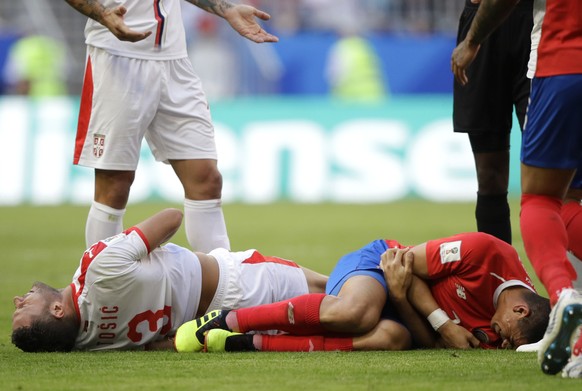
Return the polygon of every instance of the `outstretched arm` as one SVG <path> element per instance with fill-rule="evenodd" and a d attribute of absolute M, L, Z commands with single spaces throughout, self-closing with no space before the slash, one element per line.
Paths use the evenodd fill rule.
<path fill-rule="evenodd" d="M 159 246 L 171 238 L 178 230 L 181 224 L 183 215 L 181 211 L 177 209 L 170 208 L 161 211 L 136 225 L 136 226 L 144 235 L 147 239 L 151 250 Z"/>
<path fill-rule="evenodd" d="M 267 42 L 278 42 L 278 38 L 268 33 L 257 23 L 256 18 L 266 21 L 270 19 L 270 15 L 265 12 L 248 5 L 238 4 L 233 4 L 225 0 L 186 0 L 190 3 L 208 12 L 224 18 L 228 21 L 232 28 L 242 36 L 254 42 L 260 43 Z"/>
<path fill-rule="evenodd" d="M 479 8 L 468 32 L 464 40 L 454 49 L 451 59 L 451 69 L 457 81 L 464 86 L 469 82 L 466 74 L 466 70 L 474 60 L 480 48 L 480 46 L 491 33 L 505 20 L 519 0 L 481 0 Z"/>
<path fill-rule="evenodd" d="M 142 32 L 137 32 L 128 28 L 123 19 L 127 11 L 126 7 L 120 6 L 111 9 L 104 7 L 98 0 L 64 0 L 79 12 L 92 19 L 100 23 L 109 29 L 119 40 L 124 41 L 136 42 L 144 39 L 151 35 L 152 31 Z"/>

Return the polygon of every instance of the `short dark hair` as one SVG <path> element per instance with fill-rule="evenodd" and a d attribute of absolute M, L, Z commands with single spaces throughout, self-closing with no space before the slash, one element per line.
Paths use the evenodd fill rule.
<path fill-rule="evenodd" d="M 59 319 L 48 315 L 40 319 L 34 320 L 29 326 L 21 327 L 13 331 L 12 336 L 12 343 L 24 352 L 70 352 L 74 347 L 78 332 L 77 321 L 73 318 L 65 318 Z"/>
<path fill-rule="evenodd" d="M 543 297 L 535 293 L 524 289 L 522 297 L 527 304 L 530 310 L 530 315 L 520 319 L 518 323 L 522 333 L 522 335 L 527 341 L 527 343 L 534 343 L 540 341 L 543 337 L 549 322 L 550 306 L 549 299 Z"/>

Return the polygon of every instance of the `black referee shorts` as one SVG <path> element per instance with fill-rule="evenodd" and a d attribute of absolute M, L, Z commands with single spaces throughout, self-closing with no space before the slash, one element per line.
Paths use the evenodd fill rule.
<path fill-rule="evenodd" d="M 465 87 L 454 81 L 453 124 L 455 132 L 470 133 L 473 151 L 497 151 L 509 149 L 509 136 L 512 126 L 512 116 L 514 108 L 521 128 L 524 122 L 530 89 L 530 80 L 526 77 L 531 45 L 531 32 L 533 25 L 533 0 L 521 0 L 505 22 L 483 43 L 475 60 L 467 70 L 469 82 Z M 463 40 L 479 7 L 467 0 L 460 18 L 457 39 L 457 43 Z"/>

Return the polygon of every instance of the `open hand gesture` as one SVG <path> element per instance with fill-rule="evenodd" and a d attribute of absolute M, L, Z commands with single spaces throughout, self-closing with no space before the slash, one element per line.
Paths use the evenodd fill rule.
<path fill-rule="evenodd" d="M 256 43 L 271 42 L 278 42 L 278 38 L 275 36 L 268 33 L 257 23 L 256 18 L 266 21 L 270 19 L 270 15 L 265 12 L 248 5 L 239 4 L 226 10 L 224 13 L 224 17 L 235 31 L 236 31 L 242 36 Z"/>
<path fill-rule="evenodd" d="M 152 31 L 143 32 L 139 32 L 132 30 L 125 24 L 124 19 L 127 10 L 124 6 L 119 6 L 114 8 L 104 10 L 101 23 L 109 29 L 119 40 L 124 41 L 136 42 L 145 39 L 151 35 Z"/>

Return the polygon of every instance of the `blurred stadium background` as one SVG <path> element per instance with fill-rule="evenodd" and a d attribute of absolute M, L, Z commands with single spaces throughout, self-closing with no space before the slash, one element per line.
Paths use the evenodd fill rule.
<path fill-rule="evenodd" d="M 472 157 L 466 137 L 452 132 L 452 77 L 449 67 L 451 51 L 454 47 L 457 21 L 464 2 L 457 0 L 251 0 L 247 2 L 265 10 L 273 17 L 264 27 L 281 38 L 279 43 L 258 45 L 241 38 L 223 21 L 185 2 L 183 8 L 190 55 L 209 98 L 216 127 L 220 169 L 224 176 L 224 201 L 229 202 L 264 203 L 282 200 L 307 203 L 328 202 L 364 203 L 393 201 L 413 197 L 440 202 L 473 200 L 476 187 Z M 0 132 L 4 153 L 0 155 L 0 205 L 82 203 L 90 202 L 92 194 L 92 171 L 71 164 L 85 54 L 83 31 L 86 18 L 63 1 L 49 0 L 0 2 Z M 22 38 L 38 35 L 52 39 L 58 49 L 48 51 L 55 57 L 62 53 L 62 82 L 65 92 L 53 97 L 17 94 L 15 78 L 25 65 L 12 65 L 11 53 Z M 338 96 L 332 84 L 334 71 L 332 50 L 348 30 L 370 45 L 377 67 L 373 76 L 383 91 L 356 100 Z M 180 187 L 164 165 L 154 163 L 145 145 L 130 203 L 148 200 L 180 201 Z M 518 178 L 513 174 L 509 192 L 519 192 Z M 513 146 L 519 143 L 519 132 L 514 132 Z M 517 170 L 517 156 L 514 152 L 512 170 Z"/>
<path fill-rule="evenodd" d="M 348 24 L 357 25 L 360 31 L 381 46 L 381 41 L 407 37 L 416 37 L 426 42 L 440 38 L 450 43 L 455 34 L 456 24 L 464 1 L 454 0 L 275 0 L 250 0 L 245 2 L 265 10 L 272 15 L 272 20 L 267 23 L 266 28 L 282 37 L 281 44 L 257 48 L 238 37 L 226 23 L 184 2 L 184 18 L 190 44 L 196 46 L 196 41 L 211 30 L 221 44 L 229 47 L 237 65 L 233 71 L 239 81 L 233 91 L 238 95 L 252 95 L 270 93 L 325 93 L 321 80 L 316 86 L 290 85 L 291 77 L 285 79 L 279 72 L 302 72 L 311 68 L 295 69 L 286 59 L 302 56 L 305 62 L 312 61 L 313 65 L 321 64 L 326 51 L 311 50 L 329 46 L 339 28 Z M 44 34 L 61 41 L 67 50 L 70 69 L 67 79 L 70 94 L 78 94 L 81 87 L 85 50 L 83 31 L 86 19 L 64 1 L 52 0 L 13 1 L 0 2 L 0 67 L 3 66 L 10 45 L 22 34 L 35 33 Z M 395 53 L 388 53 L 385 48 L 378 47 L 379 54 L 394 66 L 406 59 Z M 442 84 L 440 91 L 435 91 L 435 86 L 427 85 L 415 91 L 400 91 L 405 92 L 450 92 L 450 85 Z M 423 63 L 427 72 L 439 64 Z M 442 75 L 446 80 L 450 80 L 449 75 Z M 279 66 L 286 69 L 270 69 Z M 443 59 L 449 55 L 443 52 Z"/>

